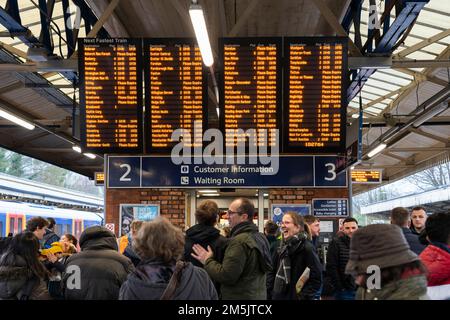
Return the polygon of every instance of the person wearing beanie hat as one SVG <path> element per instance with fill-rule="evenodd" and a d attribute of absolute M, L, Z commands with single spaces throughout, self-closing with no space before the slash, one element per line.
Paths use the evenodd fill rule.
<path fill-rule="evenodd" d="M 352 238 L 350 249 L 350 255 L 345 272 L 354 276 L 359 287 L 356 294 L 356 300 L 428 300 L 427 289 L 426 269 L 416 254 L 410 250 L 409 246 L 401 229 L 398 225 L 378 224 L 373 224 L 365 227 L 356 231 Z"/>

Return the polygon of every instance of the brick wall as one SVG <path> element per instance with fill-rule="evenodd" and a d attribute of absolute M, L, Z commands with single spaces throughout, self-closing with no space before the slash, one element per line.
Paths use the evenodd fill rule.
<path fill-rule="evenodd" d="M 116 236 L 119 232 L 120 204 L 160 204 L 160 214 L 168 219 L 175 225 L 183 229 L 185 226 L 185 194 L 183 190 L 177 189 L 110 189 L 106 188 L 105 223 L 114 223 Z"/>
<path fill-rule="evenodd" d="M 307 189 L 295 188 L 285 188 L 281 189 L 270 189 L 269 194 L 269 206 L 273 203 L 301 204 L 311 204 L 313 198 L 348 198 L 348 188 L 311 188 Z"/>

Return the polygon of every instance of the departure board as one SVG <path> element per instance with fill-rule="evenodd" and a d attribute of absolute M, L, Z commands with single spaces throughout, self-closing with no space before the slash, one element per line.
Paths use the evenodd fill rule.
<path fill-rule="evenodd" d="M 194 39 L 183 38 L 161 39 L 144 39 L 145 80 L 146 96 L 146 153 L 160 154 L 165 153 L 170 154 L 173 146 L 178 143 L 171 140 L 173 130 L 183 129 L 183 140 L 186 146 L 193 147 L 202 147 L 203 128 L 207 128 L 207 79 L 199 49 Z M 190 141 L 187 140 L 186 136 L 190 136 Z"/>
<path fill-rule="evenodd" d="M 142 152 L 142 100 L 141 51 L 141 41 L 136 39 L 107 39 L 85 38 L 79 40 L 80 107 L 80 117 L 81 129 L 80 133 L 81 143 L 84 151 L 103 153 L 119 153 Z"/>
<path fill-rule="evenodd" d="M 382 177 L 382 171 L 379 169 L 373 169 L 371 170 L 351 170 L 351 177 L 352 183 L 377 184 L 381 183 Z"/>
<path fill-rule="evenodd" d="M 296 38 L 286 37 L 284 45 L 284 72 L 285 72 L 283 121 L 285 129 L 283 132 L 284 152 L 311 153 L 341 153 L 345 152 L 346 141 L 345 137 L 346 115 L 346 95 L 347 45 L 348 39 L 340 37 L 328 38 L 324 37 L 316 38 Z"/>
<path fill-rule="evenodd" d="M 231 147 L 245 143 L 251 146 L 272 146 L 277 143 L 275 135 L 271 129 L 280 129 L 281 101 L 281 38 L 220 38 L 220 60 L 223 64 L 223 69 L 220 75 L 221 107 L 221 128 L 225 135 L 225 147 Z M 239 128 L 245 132 L 251 129 L 255 129 L 255 139 L 249 141 L 245 133 L 238 133 Z"/>

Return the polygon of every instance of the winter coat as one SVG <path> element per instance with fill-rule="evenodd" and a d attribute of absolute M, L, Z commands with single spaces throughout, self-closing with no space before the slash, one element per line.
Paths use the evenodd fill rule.
<path fill-rule="evenodd" d="M 428 269 L 428 286 L 434 286 L 450 284 L 450 252 L 447 245 L 447 249 L 446 251 L 444 245 L 442 245 L 442 249 L 434 244 L 430 244 L 419 256 L 422 261 Z"/>
<path fill-rule="evenodd" d="M 313 300 L 320 289 L 322 284 L 322 268 L 319 259 L 311 242 L 304 237 L 300 237 L 296 242 L 288 240 L 275 254 L 273 257 L 273 269 L 268 275 L 268 286 L 272 300 Z M 283 291 L 279 292 L 274 291 L 274 284 L 275 278 L 280 266 L 282 257 L 284 254 L 288 254 L 290 261 L 290 283 L 286 285 Z M 310 275 L 308 280 L 304 285 L 298 297 L 296 291 L 296 283 L 305 270 L 307 266 L 310 270 Z"/>
<path fill-rule="evenodd" d="M 175 269 L 175 263 L 169 265 L 160 261 L 152 260 L 141 262 L 136 269 L 130 274 L 120 289 L 119 300 L 159 300 L 164 292 Z M 182 276 L 172 299 L 175 300 L 217 300 L 218 296 L 213 284 L 205 270 L 194 266 L 188 262 L 186 266 L 182 271 Z"/>
<path fill-rule="evenodd" d="M 129 243 L 125 249 L 123 253 L 124 256 L 130 259 L 134 266 L 136 267 L 141 261 L 141 259 L 137 254 L 132 247 L 131 243 Z"/>
<path fill-rule="evenodd" d="M 337 292 L 342 291 L 354 291 L 357 287 L 354 278 L 350 275 L 345 273 L 345 268 L 349 259 L 350 243 L 350 238 L 346 235 L 339 237 L 335 237 L 330 244 L 328 249 L 327 260 L 326 273 L 332 285 Z"/>
<path fill-rule="evenodd" d="M 134 266 L 129 259 L 118 252 L 118 246 L 114 234 L 102 227 L 97 226 L 88 228 L 84 231 L 80 238 L 80 245 L 82 252 L 74 254 L 67 259 L 66 271 L 73 266 L 79 268 L 81 276 L 80 288 L 73 288 L 75 282 L 72 278 L 72 273 L 63 273 L 63 282 L 65 299 L 72 300 L 117 300 L 119 295 L 120 288 L 130 272 L 134 270 Z"/>
<path fill-rule="evenodd" d="M 281 241 L 276 236 L 272 235 L 266 235 L 267 239 L 269 243 L 270 256 L 273 257 L 276 253 L 279 248 Z"/>
<path fill-rule="evenodd" d="M 224 258 L 221 264 L 213 258 L 207 259 L 204 267 L 213 281 L 218 281 L 221 285 L 221 291 L 222 299 L 227 300 L 237 299 L 248 300 L 265 300 L 267 295 L 266 280 L 266 273 L 271 270 L 271 260 L 268 241 L 264 235 L 258 232 L 257 226 L 249 221 L 237 224 L 231 231 L 231 237 L 225 252 Z"/>
<path fill-rule="evenodd" d="M 220 231 L 216 228 L 212 226 L 208 226 L 203 224 L 197 224 L 190 228 L 186 232 L 186 236 L 184 256 L 184 260 L 190 262 L 196 266 L 203 267 L 201 263 L 190 254 L 193 253 L 192 248 L 194 244 L 198 244 L 207 249 L 208 246 L 210 246 L 214 253 L 214 259 L 221 263 L 223 260 L 225 249 L 228 243 L 229 239 L 226 238 L 220 235 Z"/>
<path fill-rule="evenodd" d="M 7 263 L 9 264 L 0 266 L 0 300 L 14 300 L 19 299 L 24 293 L 26 286 L 29 285 L 29 281 L 35 281 L 29 297 L 30 300 L 47 300 L 51 299 L 46 287 L 46 283 L 43 279 L 39 279 L 34 276 L 31 270 L 27 266 L 26 262 L 21 256 L 15 256 Z"/>
<path fill-rule="evenodd" d="M 392 282 L 381 286 L 381 289 L 366 289 L 359 287 L 356 293 L 355 299 L 358 300 L 429 300 L 427 293 L 427 280 L 425 275 L 416 275 L 410 277 Z"/>
<path fill-rule="evenodd" d="M 402 228 L 403 233 L 410 247 L 411 251 L 412 251 L 418 255 L 426 248 L 426 246 L 420 243 L 418 235 L 412 233 L 412 231 L 408 228 Z"/>
<path fill-rule="evenodd" d="M 46 229 L 46 233 L 45 233 L 43 238 L 42 243 L 43 248 L 50 248 L 52 243 L 57 242 L 61 239 L 60 238 L 56 233 L 49 229 Z"/>

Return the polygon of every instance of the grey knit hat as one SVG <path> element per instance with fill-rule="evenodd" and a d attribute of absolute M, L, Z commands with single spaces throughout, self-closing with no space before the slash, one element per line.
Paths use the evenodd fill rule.
<path fill-rule="evenodd" d="M 356 231 L 351 238 L 350 249 L 350 255 L 345 272 L 352 275 L 367 273 L 367 268 L 371 265 L 377 265 L 381 269 L 406 264 L 420 259 L 415 253 L 411 251 L 408 243 L 405 238 L 402 229 L 396 225 L 386 224 L 375 224 L 369 225 Z"/>

